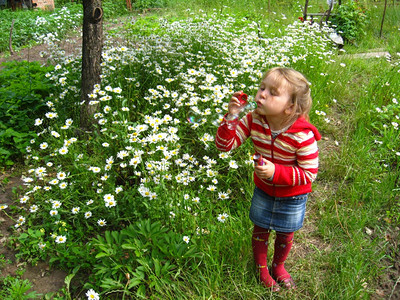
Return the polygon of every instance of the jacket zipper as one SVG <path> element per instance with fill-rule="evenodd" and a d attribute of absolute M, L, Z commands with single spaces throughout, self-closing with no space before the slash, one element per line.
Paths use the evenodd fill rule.
<path fill-rule="evenodd" d="M 277 135 L 274 139 L 272 136 L 272 132 L 271 134 L 271 162 L 274 163 L 274 149 L 273 151 L 274 147 L 275 140 L 277 137 Z M 272 185 L 273 185 L 273 197 L 276 197 L 276 190 L 274 182 Z M 274 175 L 275 177 L 275 174 Z"/>

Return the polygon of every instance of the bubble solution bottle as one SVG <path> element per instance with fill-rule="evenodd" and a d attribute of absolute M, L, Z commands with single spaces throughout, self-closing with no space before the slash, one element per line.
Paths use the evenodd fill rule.
<path fill-rule="evenodd" d="M 258 153 L 255 153 L 253 156 L 253 160 L 255 165 L 264 165 L 264 163 L 262 159 L 262 155 Z"/>
<path fill-rule="evenodd" d="M 228 129 L 235 129 L 239 122 L 239 118 L 243 115 L 253 110 L 257 107 L 257 104 L 253 101 L 249 102 L 247 101 L 248 97 L 246 93 L 242 93 L 237 97 L 241 105 L 240 110 L 238 114 L 229 114 L 226 118 Z"/>

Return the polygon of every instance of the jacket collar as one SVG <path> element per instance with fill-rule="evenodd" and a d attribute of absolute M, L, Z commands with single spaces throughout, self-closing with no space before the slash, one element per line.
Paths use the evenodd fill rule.
<path fill-rule="evenodd" d="M 316 140 L 318 141 L 321 139 L 321 135 L 316 127 L 310 123 L 303 117 L 299 117 L 285 132 L 291 133 L 295 133 L 308 130 L 313 132 L 314 135 Z M 267 124 L 269 129 L 269 125 L 266 119 L 262 116 L 256 113 L 255 112 L 255 116 L 263 122 Z"/>
<path fill-rule="evenodd" d="M 317 141 L 321 139 L 321 135 L 316 127 L 307 121 L 304 117 L 300 117 L 292 124 L 286 132 L 293 133 L 300 132 L 305 130 L 309 130 L 312 131 Z"/>

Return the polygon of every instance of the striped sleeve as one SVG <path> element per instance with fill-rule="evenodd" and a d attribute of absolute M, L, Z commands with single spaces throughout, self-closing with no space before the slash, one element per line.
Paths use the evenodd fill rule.
<path fill-rule="evenodd" d="M 296 158 L 297 164 L 293 166 L 285 166 L 281 164 L 275 164 L 275 172 L 273 182 L 274 184 L 281 185 L 296 186 L 310 184 L 316 179 L 318 171 L 318 149 L 317 142 L 315 138 L 313 133 L 310 131 L 306 136 L 306 137 L 298 146 L 296 153 Z"/>
<path fill-rule="evenodd" d="M 229 129 L 226 121 L 224 120 L 219 127 L 217 131 L 215 141 L 217 149 L 221 151 L 226 152 L 238 148 L 250 135 L 251 113 L 250 113 L 243 117 L 234 129 Z"/>

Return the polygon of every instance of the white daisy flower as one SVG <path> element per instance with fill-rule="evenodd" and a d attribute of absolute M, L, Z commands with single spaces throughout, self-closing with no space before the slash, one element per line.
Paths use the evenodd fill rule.
<path fill-rule="evenodd" d="M 88 300 L 99 300 L 100 298 L 98 293 L 97 293 L 92 289 L 91 289 L 87 291 L 86 294 Z"/>
<path fill-rule="evenodd" d="M 61 244 L 66 242 L 66 236 L 57 236 L 55 240 L 55 241 L 57 244 Z"/>
<path fill-rule="evenodd" d="M 98 225 L 102 227 L 106 225 L 106 221 L 103 219 L 99 219 L 97 222 Z"/>
<path fill-rule="evenodd" d="M 219 220 L 217 221 L 224 223 L 227 219 L 229 216 L 228 214 L 224 213 L 223 214 L 219 214 L 217 219 Z"/>

